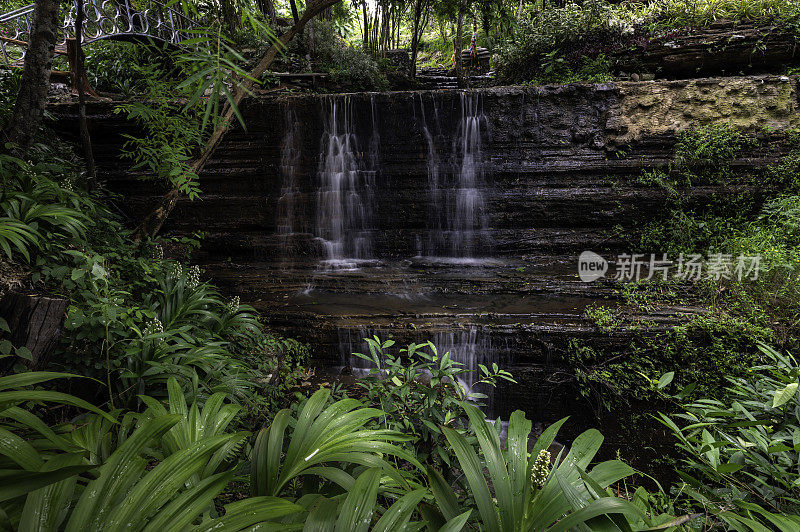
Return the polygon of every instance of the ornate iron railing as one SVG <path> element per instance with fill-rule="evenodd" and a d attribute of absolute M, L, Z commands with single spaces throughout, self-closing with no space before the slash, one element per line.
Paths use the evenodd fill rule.
<path fill-rule="evenodd" d="M 128 0 L 89 0 L 83 3 L 85 16 L 82 28 L 82 43 L 86 44 L 105 39 L 132 40 L 145 40 L 150 39 L 177 46 L 191 36 L 190 31 L 198 26 L 196 22 L 178 11 L 153 0 L 145 0 L 147 7 L 136 7 Z M 24 57 L 26 44 L 30 36 L 33 19 L 33 4 L 0 15 L 0 61 L 9 64 L 19 63 Z M 77 3 L 73 3 L 64 16 L 56 50 L 64 51 L 66 47 L 66 39 L 74 37 L 77 8 Z"/>

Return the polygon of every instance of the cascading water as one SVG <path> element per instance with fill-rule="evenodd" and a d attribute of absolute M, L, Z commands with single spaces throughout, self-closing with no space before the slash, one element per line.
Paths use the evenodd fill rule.
<path fill-rule="evenodd" d="M 485 405 L 484 410 L 490 417 L 497 413 L 498 399 L 495 388 L 484 384 L 475 384 L 481 379 L 479 365 L 483 365 L 490 369 L 495 362 L 501 367 L 505 367 L 510 350 L 509 346 L 494 342 L 489 334 L 475 326 L 456 331 L 442 331 L 434 333 L 433 336 L 426 334 L 410 339 L 418 343 L 429 340 L 436 346 L 439 357 L 449 352 L 453 361 L 458 363 L 467 371 L 458 378 L 459 383 L 466 392 L 482 394 L 488 396 L 478 400 Z M 365 339 L 376 336 L 383 341 L 389 338 L 389 332 L 367 327 L 343 328 L 338 330 L 339 352 L 343 366 L 349 367 L 354 375 L 361 376 L 368 374 L 370 369 L 375 367 L 373 363 L 354 355 L 354 353 L 370 353 Z"/>
<path fill-rule="evenodd" d="M 278 199 L 277 214 L 277 231 L 281 239 L 281 255 L 284 260 L 289 257 L 292 238 L 299 228 L 296 227 L 298 202 L 300 193 L 296 182 L 297 170 L 301 158 L 300 139 L 300 125 L 295 110 L 287 108 L 285 112 L 285 133 L 281 146 L 280 174 L 282 181 L 281 191 Z"/>
<path fill-rule="evenodd" d="M 459 144 L 461 161 L 455 197 L 455 211 L 452 221 L 452 256 L 472 257 L 487 229 L 487 223 L 483 193 L 484 183 L 484 170 L 481 140 L 481 123 L 486 121 L 480 96 L 474 94 L 462 93 L 461 98 L 462 117 Z"/>
<path fill-rule="evenodd" d="M 317 197 L 316 236 L 322 241 L 326 258 L 323 263 L 327 268 L 355 268 L 361 261 L 372 258 L 373 206 L 377 155 L 368 154 L 366 165 L 359 147 L 358 138 L 355 132 L 353 110 L 350 95 L 327 98 L 325 129 L 321 145 L 321 159 L 319 171 L 319 186 Z M 377 142 L 370 142 L 370 152 L 377 152 Z"/>
<path fill-rule="evenodd" d="M 493 343 L 491 336 L 474 326 L 462 330 L 436 332 L 432 340 L 440 355 L 450 352 L 452 360 L 463 364 L 462 368 L 468 371 L 459 376 L 459 382 L 466 392 L 474 394 L 482 394 L 488 396 L 478 401 L 486 405 L 483 409 L 486 414 L 490 416 L 494 415 L 497 411 L 495 388 L 485 384 L 476 384 L 481 378 L 479 364 L 491 369 L 494 362 L 502 367 L 506 367 L 502 360 L 507 350 Z"/>
<path fill-rule="evenodd" d="M 428 149 L 428 180 L 432 214 L 429 218 L 428 237 L 425 251 L 427 255 L 469 259 L 476 256 L 479 250 L 485 251 L 487 243 L 487 229 L 488 223 L 484 198 L 485 180 L 485 169 L 482 147 L 482 127 L 486 122 L 481 95 L 475 93 L 463 92 L 460 99 L 460 119 L 458 133 L 453 144 L 450 170 L 443 174 L 434 136 L 427 122 L 423 102 L 420 95 L 422 128 Z M 434 99 L 434 110 L 438 127 L 438 110 Z"/>
<path fill-rule="evenodd" d="M 446 202 L 443 198 L 444 192 L 440 182 L 439 159 L 434 136 L 435 132 L 429 126 L 425 110 L 425 103 L 421 93 L 419 96 L 420 114 L 419 118 L 427 147 L 427 157 L 428 191 L 430 202 L 430 207 L 427 212 L 428 220 L 427 242 L 425 244 L 425 254 L 434 255 L 445 247 L 443 227 L 446 225 L 447 213 L 443 207 Z M 438 121 L 438 104 L 436 99 L 431 99 L 434 111 L 434 126 L 440 131 L 440 125 Z M 420 242 L 418 246 L 418 254 L 422 256 L 423 250 Z"/>
<path fill-rule="evenodd" d="M 382 331 L 363 326 L 355 328 L 342 328 L 338 329 L 339 353 L 343 367 L 349 367 L 354 375 L 363 376 L 369 374 L 369 370 L 375 368 L 374 364 L 355 355 L 355 353 L 369 354 L 369 350 L 365 339 L 376 336 L 383 341 L 388 338 L 388 334 Z"/>

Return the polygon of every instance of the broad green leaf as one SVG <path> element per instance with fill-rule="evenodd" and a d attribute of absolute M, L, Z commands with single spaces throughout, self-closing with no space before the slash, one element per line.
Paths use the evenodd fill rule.
<path fill-rule="evenodd" d="M 70 466 L 51 471 L 38 472 L 32 471 L 19 471 L 5 472 L 0 475 L 0 502 L 15 498 L 60 481 L 85 472 L 95 468 L 96 466 L 82 466 Z"/>
<path fill-rule="evenodd" d="M 591 519 L 604 515 L 620 514 L 635 520 L 643 517 L 642 511 L 629 501 L 610 497 L 595 500 L 585 507 L 569 515 L 550 528 L 547 532 L 565 532 L 578 527 Z"/>
<path fill-rule="evenodd" d="M 426 469 L 428 476 L 430 488 L 443 515 L 446 520 L 450 520 L 459 515 L 460 511 L 458 500 L 451 486 L 445 480 L 442 475 L 431 466 L 427 464 Z"/>
<path fill-rule="evenodd" d="M 247 499 L 229 504 L 225 506 L 225 515 L 219 518 L 207 520 L 195 528 L 195 532 L 214 532 L 224 530 L 236 531 L 249 529 L 259 524 L 273 522 L 289 515 L 302 512 L 303 508 L 286 500 L 274 497 L 252 497 Z M 285 524 L 281 525 L 276 523 L 274 530 L 293 530 L 297 528 Z M 262 530 L 268 527 L 259 527 L 258 530 Z"/>
<path fill-rule="evenodd" d="M 32 492 L 27 496 L 18 527 L 19 532 L 40 532 L 57 531 L 66 515 L 65 510 L 69 505 L 77 480 L 77 474 Z M 43 467 L 41 472 L 54 471 L 66 467 L 79 466 L 84 459 L 80 454 L 63 454 L 50 459 Z"/>
<path fill-rule="evenodd" d="M 83 378 L 79 375 L 55 372 L 27 372 L 0 377 L 0 391 L 15 388 L 21 388 L 38 384 L 59 378 L 69 378 L 74 377 Z"/>
<path fill-rule="evenodd" d="M 483 475 L 483 468 L 473 448 L 464 437 L 449 427 L 443 427 L 444 434 L 454 451 L 465 475 L 474 497 L 485 529 L 491 532 L 500 532 L 500 524 L 487 482 Z"/>
<path fill-rule="evenodd" d="M 779 407 L 785 404 L 793 398 L 796 393 L 798 389 L 798 382 L 794 382 L 789 384 L 781 390 L 776 391 L 773 401 L 772 407 L 775 408 Z"/>
<path fill-rule="evenodd" d="M 461 532 L 465 526 L 471 514 L 472 510 L 469 510 L 451 519 L 438 530 L 438 532 Z"/>
<path fill-rule="evenodd" d="M 9 431 L 4 428 L 0 427 L 0 455 L 3 455 L 10 459 L 24 469 L 30 471 L 39 471 L 44 463 L 38 452 L 27 442 L 19 436 Z"/>
<path fill-rule="evenodd" d="M 379 520 L 373 528 L 371 532 L 391 532 L 405 529 L 406 526 L 418 505 L 426 495 L 427 490 L 419 489 L 405 494 L 390 507 Z"/>
<path fill-rule="evenodd" d="M 669 372 L 664 374 L 660 377 L 657 385 L 658 389 L 664 389 L 673 381 L 675 373 L 673 372 Z"/>
<path fill-rule="evenodd" d="M 371 468 L 362 473 L 356 480 L 352 490 L 348 493 L 347 497 L 341 506 L 335 529 L 337 532 L 368 532 L 377 497 L 378 488 L 382 471 L 377 468 Z"/>
<path fill-rule="evenodd" d="M 304 532 L 334 532 L 338 515 L 339 502 L 337 500 L 320 497 L 311 508 L 304 527 Z"/>
<path fill-rule="evenodd" d="M 140 454 L 148 443 L 164 434 L 180 420 L 179 416 L 169 415 L 147 420 L 126 439 L 101 468 L 100 475 L 86 486 L 66 526 L 66 531 L 75 532 L 102 528 L 108 515 L 113 511 L 116 505 L 125 495 L 127 490 L 137 481 L 144 470 L 145 464 Z"/>
<path fill-rule="evenodd" d="M 521 500 L 514 497 L 511 482 L 504 455 L 501 449 L 498 435 L 491 425 L 485 421 L 485 415 L 476 407 L 465 403 L 463 407 L 469 418 L 471 427 L 476 433 L 492 483 L 500 514 L 502 529 L 508 532 L 513 532 L 521 518 L 522 511 Z M 521 423 L 519 415 L 515 417 L 516 424 Z M 519 452 L 521 444 L 518 442 L 516 446 Z M 516 433 L 515 438 L 521 438 L 520 434 Z M 518 465 L 524 470 L 524 466 Z"/>
<path fill-rule="evenodd" d="M 143 532 L 162 532 L 166 530 L 181 530 L 189 525 L 210 506 L 215 498 L 233 478 L 233 473 L 228 472 L 212 476 L 203 480 L 196 486 L 184 492 L 162 508 L 147 524 Z"/>

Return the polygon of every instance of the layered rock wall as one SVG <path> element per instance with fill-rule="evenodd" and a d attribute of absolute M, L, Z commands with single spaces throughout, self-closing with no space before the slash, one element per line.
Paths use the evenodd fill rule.
<path fill-rule="evenodd" d="M 785 132 L 799 125 L 797 83 L 784 76 L 677 81 L 487 89 L 477 91 L 486 119 L 482 126 L 488 221 L 496 242 L 494 253 L 502 255 L 556 250 L 608 240 L 596 231 L 656 214 L 664 204 L 662 192 L 636 182 L 643 169 L 665 164 L 672 156 L 676 132 L 720 121 L 761 136 Z M 209 236 L 206 249 L 210 257 L 221 256 L 268 260 L 277 254 L 280 195 L 286 178 L 282 150 L 285 145 L 289 111 L 301 126 L 295 140 L 297 155 L 292 164 L 298 195 L 294 200 L 294 230 L 309 237 L 294 240 L 295 249 L 314 260 L 313 237 L 324 118 L 331 96 L 303 95 L 262 98 L 247 102 L 242 109 L 248 130 L 237 127 L 229 133 L 201 175 L 202 199 L 195 202 L 182 199 L 165 228 L 170 231 L 190 232 L 202 227 Z M 360 153 L 378 158 L 374 224 L 377 257 L 403 257 L 417 253 L 416 244 L 425 234 L 429 211 L 438 207 L 430 203 L 428 147 L 423 129 L 430 129 L 441 166 L 452 163 L 462 104 L 460 91 L 350 95 Z M 125 194 L 132 218 L 142 215 L 162 191 L 151 184 L 133 179 L 125 161 L 118 160 L 120 118 L 101 105 L 90 111 L 99 167 L 114 189 Z M 743 167 L 763 165 L 780 153 L 776 151 L 750 153 L 733 164 Z M 73 128 L 73 106 L 53 107 L 61 129 Z M 373 109 L 377 111 L 378 152 L 369 155 Z M 700 197 L 711 191 L 695 190 Z"/>
<path fill-rule="evenodd" d="M 486 89 L 466 94 L 456 91 L 355 94 L 346 96 L 290 95 L 250 99 L 241 109 L 248 128 L 235 127 L 226 137 L 201 174 L 202 199 L 180 201 L 164 229 L 174 234 L 201 230 L 207 235 L 198 259 L 217 282 L 263 310 L 268 322 L 283 333 L 314 343 L 317 358 L 327 365 L 348 364 L 343 336 L 355 337 L 368 328 L 407 342 L 466 328 L 491 337 L 482 343 L 504 354 L 522 385 L 507 389 L 507 403 L 554 420 L 568 409 L 568 394 L 553 391 L 560 385 L 541 381 L 569 373 L 567 347 L 574 338 L 611 349 L 626 345 L 632 333 L 599 334 L 581 314 L 588 304 L 614 302 L 613 286 L 602 283 L 586 284 L 577 280 L 576 258 L 583 250 L 618 252 L 643 223 L 662 214 L 667 206 L 665 191 L 641 182 L 642 171 L 668 165 L 679 132 L 718 122 L 766 139 L 731 163 L 737 172 L 750 172 L 774 162 L 785 150 L 786 133 L 800 126 L 797 80 L 786 77 L 747 77 L 676 81 Z M 371 263 L 353 271 L 332 271 L 326 267 L 319 216 L 326 131 L 335 102 L 349 110 L 350 154 L 374 180 L 361 190 L 370 207 Z M 479 173 L 484 237 L 469 256 L 448 256 L 447 248 L 426 247 L 441 213 L 456 215 L 456 209 L 431 192 L 433 183 L 464 171 L 464 124 L 479 126 L 479 151 L 467 170 Z M 112 189 L 124 195 L 124 206 L 133 223 L 150 209 L 164 191 L 129 172 L 130 163 L 118 158 L 123 134 L 134 130 L 107 104 L 95 104 L 88 109 L 99 171 Z M 52 106 L 56 129 L 76 137 L 75 106 Z M 669 326 L 693 309 L 663 309 L 650 316 L 650 334 Z M 701 205 L 713 195 L 730 192 L 714 185 L 693 187 L 686 202 Z M 475 119 L 464 121 L 465 102 L 478 105 Z"/>

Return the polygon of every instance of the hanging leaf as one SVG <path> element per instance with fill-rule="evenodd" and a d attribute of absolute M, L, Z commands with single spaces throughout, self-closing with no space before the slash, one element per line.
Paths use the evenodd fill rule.
<path fill-rule="evenodd" d="M 776 391 L 773 401 L 773 408 L 779 407 L 785 404 L 790 401 L 797 391 L 798 387 L 798 383 L 796 382 L 788 385 L 784 388 L 782 390 Z"/>
<path fill-rule="evenodd" d="M 664 389 L 673 381 L 675 373 L 673 372 L 668 372 L 661 376 L 659 380 L 657 385 L 658 389 Z"/>

